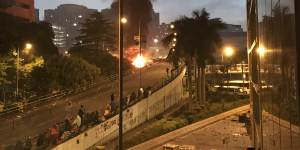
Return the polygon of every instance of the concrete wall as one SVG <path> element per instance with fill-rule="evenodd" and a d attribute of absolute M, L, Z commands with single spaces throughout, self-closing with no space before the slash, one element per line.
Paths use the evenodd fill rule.
<path fill-rule="evenodd" d="M 183 100 L 183 84 L 182 80 L 184 76 L 186 70 L 184 69 L 183 71 L 177 78 L 161 89 L 157 91 L 147 98 L 142 100 L 133 106 L 125 110 L 123 114 L 124 122 L 123 126 L 124 132 L 126 132 L 140 125 L 146 121 L 153 118 L 162 113 L 167 109 Z M 67 141 L 66 142 L 55 147 L 53 150 L 82 150 L 87 149 L 91 147 L 100 142 L 103 143 L 107 142 L 109 140 L 116 138 L 118 135 L 118 115 L 85 132 Z"/>

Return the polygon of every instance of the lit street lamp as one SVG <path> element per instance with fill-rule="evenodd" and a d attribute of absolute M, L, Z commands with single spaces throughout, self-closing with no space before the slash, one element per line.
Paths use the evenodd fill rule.
<path fill-rule="evenodd" d="M 170 26 L 171 29 L 174 29 L 175 27 L 174 23 L 173 25 L 172 23 Z"/>
<path fill-rule="evenodd" d="M 19 93 L 19 71 L 20 55 L 20 48 L 17 48 L 17 56 L 16 71 L 16 95 L 18 99 Z M 33 45 L 30 43 L 26 43 L 24 48 L 23 51 L 25 54 L 29 54 L 31 49 L 32 49 Z"/>
<path fill-rule="evenodd" d="M 227 68 L 225 65 L 224 59 L 224 55 L 228 58 L 232 57 L 234 54 L 234 49 L 231 47 L 225 47 L 223 51 L 222 52 L 222 61 L 224 68 L 223 72 L 223 76 L 225 79 L 225 70 L 227 70 L 227 77 L 228 75 L 227 80 L 227 91 L 229 88 L 229 65 Z M 224 99 L 222 99 L 222 106 L 224 112 Z M 223 80 L 223 84 L 224 84 L 224 79 Z M 222 85 L 223 86 L 224 88 L 224 85 Z"/>
<path fill-rule="evenodd" d="M 123 61 L 124 57 L 123 48 L 123 39 L 124 25 L 127 21 L 127 20 L 123 15 L 124 11 L 123 13 L 124 0 L 118 0 L 119 4 L 119 42 L 119 99 L 120 97 L 119 102 L 119 140 L 119 150 L 123 150 L 123 66 L 124 68 Z"/>

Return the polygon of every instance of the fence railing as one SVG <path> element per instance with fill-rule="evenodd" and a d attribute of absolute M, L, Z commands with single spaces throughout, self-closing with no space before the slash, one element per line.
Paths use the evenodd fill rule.
<path fill-rule="evenodd" d="M 109 83 L 112 81 L 117 80 L 118 76 L 117 74 L 113 74 L 108 76 L 102 76 L 104 77 L 104 81 L 103 82 L 93 83 L 88 84 L 84 86 L 79 87 L 70 89 L 62 90 L 59 91 L 54 93 L 50 93 L 46 95 L 41 96 L 31 97 L 20 102 L 16 102 L 12 104 L 4 106 L 2 111 L 0 113 L 0 117 L 13 113 L 19 112 L 23 112 L 24 110 L 32 107 L 37 106 L 41 104 L 46 103 L 50 101 L 69 96 L 75 95 L 86 91 L 90 89 L 101 85 L 106 85 L 104 84 Z M 126 72 L 125 75 L 129 75 L 130 73 L 131 72 Z"/>

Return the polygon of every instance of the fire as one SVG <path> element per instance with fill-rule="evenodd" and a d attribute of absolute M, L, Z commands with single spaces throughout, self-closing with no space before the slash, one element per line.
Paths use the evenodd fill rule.
<path fill-rule="evenodd" d="M 146 64 L 146 60 L 143 56 L 142 54 L 138 54 L 136 58 L 134 60 L 132 64 L 137 68 L 143 68 Z"/>

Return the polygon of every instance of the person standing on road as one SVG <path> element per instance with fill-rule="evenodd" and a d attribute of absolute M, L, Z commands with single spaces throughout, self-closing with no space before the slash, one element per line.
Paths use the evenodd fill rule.
<path fill-rule="evenodd" d="M 169 68 L 167 67 L 166 69 L 167 77 L 169 77 Z"/>
<path fill-rule="evenodd" d="M 72 103 L 71 101 L 68 101 L 66 106 L 65 109 L 66 114 L 65 119 L 71 119 L 72 115 L 73 115 L 72 112 L 72 106 L 73 108 Z"/>

